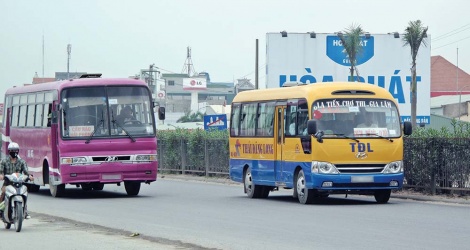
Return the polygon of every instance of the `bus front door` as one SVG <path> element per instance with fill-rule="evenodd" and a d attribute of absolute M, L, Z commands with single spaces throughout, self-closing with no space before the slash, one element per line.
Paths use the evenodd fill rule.
<path fill-rule="evenodd" d="M 276 129 L 274 135 L 276 139 L 274 146 L 274 164 L 275 178 L 276 186 L 285 186 L 285 182 L 283 180 L 283 148 L 285 144 L 284 131 L 284 125 L 285 127 L 284 118 L 285 114 L 286 106 L 276 106 L 275 119 L 275 123 L 274 125 Z"/>

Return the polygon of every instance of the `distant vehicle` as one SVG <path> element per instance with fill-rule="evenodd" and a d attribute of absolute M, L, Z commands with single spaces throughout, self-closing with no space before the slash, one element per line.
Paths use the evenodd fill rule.
<path fill-rule="evenodd" d="M 58 197 L 64 195 L 66 184 L 76 185 L 86 191 L 93 190 L 102 190 L 105 184 L 124 184 L 127 194 L 133 196 L 138 195 L 141 183 L 151 183 L 157 179 L 157 145 L 154 112 L 155 104 L 151 97 L 151 93 L 145 82 L 135 79 L 110 79 L 100 78 L 101 74 L 96 75 L 85 75 L 81 78 L 9 88 L 5 95 L 5 110 L 2 131 L 2 148 L 4 156 L 9 142 L 16 142 L 21 146 L 20 155 L 27 163 L 29 170 L 35 177 L 34 184 L 27 184 L 31 192 L 39 191 L 40 186 L 49 185 L 51 196 Z M 130 109 L 132 117 L 127 119 L 119 119 L 120 112 L 125 109 Z M 158 107 L 159 120 L 165 118 L 165 107 Z"/>
<path fill-rule="evenodd" d="M 267 198 L 270 192 L 282 188 L 293 189 L 293 194 L 302 204 L 311 203 L 318 197 L 327 197 L 331 194 L 355 194 L 374 195 L 377 203 L 387 203 L 390 197 L 391 191 L 402 187 L 404 174 L 403 157 L 403 135 L 411 134 L 411 122 L 403 122 L 403 133 L 396 101 L 386 89 L 364 83 L 340 83 L 290 84 L 294 86 L 239 92 L 232 102 L 230 132 L 230 178 L 234 181 L 244 183 L 244 190 L 250 198 Z"/>

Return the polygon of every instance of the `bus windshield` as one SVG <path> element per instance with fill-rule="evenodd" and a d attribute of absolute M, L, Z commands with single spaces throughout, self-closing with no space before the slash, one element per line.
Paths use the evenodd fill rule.
<path fill-rule="evenodd" d="M 61 133 L 63 138 L 85 139 L 89 137 L 97 138 L 104 137 L 132 137 L 147 136 L 155 136 L 155 128 L 153 114 L 152 104 L 148 90 L 144 87 L 128 86 L 95 86 L 91 87 L 70 88 L 64 89 L 61 95 Z"/>
<path fill-rule="evenodd" d="M 317 121 L 317 129 L 324 132 L 324 138 L 341 138 L 339 135 L 358 137 L 367 137 L 371 138 L 382 137 L 400 137 L 401 133 L 400 118 L 397 107 L 393 101 L 382 99 L 363 99 L 350 98 L 346 99 L 324 99 L 314 102 L 312 106 L 312 118 Z"/>

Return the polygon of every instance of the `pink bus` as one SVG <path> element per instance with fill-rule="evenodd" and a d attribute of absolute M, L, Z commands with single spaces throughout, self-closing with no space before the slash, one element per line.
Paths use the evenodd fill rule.
<path fill-rule="evenodd" d="M 38 191 L 41 186 L 49 185 L 51 196 L 58 197 L 64 195 L 66 184 L 74 185 L 86 191 L 103 189 L 104 184 L 124 184 L 128 196 L 138 196 L 141 183 L 151 183 L 157 179 L 157 146 L 154 110 L 156 103 L 152 101 L 151 93 L 145 82 L 137 79 L 108 79 L 100 78 L 101 74 L 89 74 L 78 79 L 36 84 L 8 89 L 5 95 L 4 112 L 2 127 L 2 157 L 6 157 L 8 143 L 15 142 L 20 145 L 20 156 L 27 162 L 29 170 L 35 177 L 34 184 L 29 185 L 29 190 L 33 192 Z M 165 117 L 165 107 L 158 107 L 158 118 L 162 121 Z M 120 114 L 124 110 L 130 110 L 130 115 L 124 120 Z"/>

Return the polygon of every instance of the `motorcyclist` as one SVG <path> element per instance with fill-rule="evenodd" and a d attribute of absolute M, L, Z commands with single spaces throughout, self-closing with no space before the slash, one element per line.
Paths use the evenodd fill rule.
<path fill-rule="evenodd" d="M 29 176 L 30 180 L 32 181 L 34 180 L 33 176 L 29 174 L 27 165 L 25 161 L 18 156 L 19 150 L 20 149 L 18 144 L 14 142 L 10 142 L 8 147 L 9 157 L 5 158 L 0 161 L 0 180 L 5 180 L 1 189 L 0 202 L 4 201 L 6 187 L 9 183 L 8 179 L 4 179 L 4 175 L 9 175 L 15 173 L 21 173 Z M 27 207 L 25 208 L 25 218 L 30 220 L 31 216 L 28 214 Z"/>

